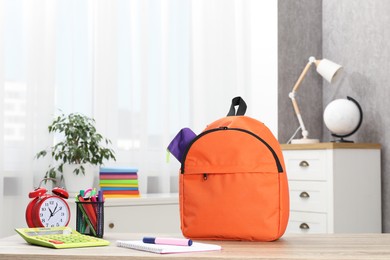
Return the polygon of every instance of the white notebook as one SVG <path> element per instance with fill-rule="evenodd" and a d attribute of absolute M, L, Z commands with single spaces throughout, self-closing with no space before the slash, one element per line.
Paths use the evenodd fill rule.
<path fill-rule="evenodd" d="M 212 251 L 221 250 L 221 246 L 212 244 L 207 244 L 203 243 L 195 242 L 190 246 L 179 246 L 169 245 L 153 244 L 145 243 L 141 241 L 129 241 L 117 240 L 117 246 L 122 247 L 128 248 L 155 253 L 162 254 L 178 253 L 193 252 Z"/>

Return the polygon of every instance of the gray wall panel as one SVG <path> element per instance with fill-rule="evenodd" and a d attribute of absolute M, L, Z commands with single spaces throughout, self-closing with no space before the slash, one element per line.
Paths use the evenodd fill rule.
<path fill-rule="evenodd" d="M 288 95 L 309 59 L 310 55 L 320 59 L 322 55 L 322 8 L 321 1 L 305 0 L 279 0 L 278 5 L 278 83 L 279 87 L 278 100 L 279 113 L 278 118 L 278 138 L 281 143 L 286 143 L 295 131 L 299 125 L 290 100 Z M 309 137 L 319 139 L 322 135 L 322 122 L 320 117 L 322 113 L 322 80 L 315 71 L 315 66 L 313 65 L 301 85 L 296 98 L 306 127 L 309 131 Z M 299 132 L 296 138 L 301 138 L 301 133 Z"/>

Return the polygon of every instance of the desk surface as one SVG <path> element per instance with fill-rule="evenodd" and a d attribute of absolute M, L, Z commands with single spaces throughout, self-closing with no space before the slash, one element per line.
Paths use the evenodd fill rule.
<path fill-rule="evenodd" d="M 112 242 L 110 246 L 106 247 L 101 247 L 70 249 L 53 249 L 29 245 L 18 235 L 0 239 L 0 259 L 11 259 L 15 260 L 22 259 L 57 259 L 89 259 L 94 260 L 111 258 L 116 260 L 125 259 L 154 259 L 158 258 L 181 259 L 189 260 L 194 259 L 279 259 L 316 259 L 320 260 L 329 259 L 335 259 L 339 260 L 348 259 L 352 259 L 356 260 L 363 259 L 390 259 L 390 234 L 333 234 L 311 235 L 286 235 L 278 241 L 272 242 L 261 242 L 209 241 L 207 242 L 222 245 L 222 251 L 162 255 L 116 247 L 114 242 L 118 239 L 140 239 L 144 234 L 107 234 L 104 238 Z"/>

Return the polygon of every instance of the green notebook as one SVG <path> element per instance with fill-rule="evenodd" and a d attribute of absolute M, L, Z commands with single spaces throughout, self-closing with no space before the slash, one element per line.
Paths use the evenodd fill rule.
<path fill-rule="evenodd" d="M 117 180 L 100 180 L 99 183 L 102 184 L 138 184 L 138 180 L 124 179 L 119 179 Z"/>

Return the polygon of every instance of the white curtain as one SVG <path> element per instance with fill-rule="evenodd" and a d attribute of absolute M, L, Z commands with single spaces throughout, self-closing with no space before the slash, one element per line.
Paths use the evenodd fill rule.
<path fill-rule="evenodd" d="M 53 136 L 48 135 L 47 127 L 54 115 L 61 110 L 65 113 L 78 112 L 94 117 L 100 133 L 112 140 L 117 160 L 105 163 L 110 166 L 127 166 L 139 168 L 140 188 L 142 193 L 150 192 L 155 193 L 177 192 L 177 183 L 179 164 L 173 157 L 166 163 L 166 148 L 170 141 L 181 128 L 190 126 L 197 134 L 210 122 L 226 115 L 232 98 L 237 95 L 242 95 L 248 104 L 248 114 L 266 123 L 275 134 L 277 130 L 276 23 L 276 3 L 260 3 L 265 1 L 247 0 L 33 0 L 0 0 L 0 112 L 0 224 L 0 237 L 14 233 L 12 228 L 25 226 L 24 213 L 28 201 L 28 192 L 38 185 L 50 160 L 34 160 L 35 153 L 53 143 Z"/>
<path fill-rule="evenodd" d="M 248 104 L 247 114 L 267 124 L 277 137 L 277 1 L 239 0 L 193 0 L 191 5 L 191 81 L 193 106 L 196 111 L 191 118 L 198 131 L 202 130 L 205 124 L 226 113 L 232 96 L 241 95 Z"/>

